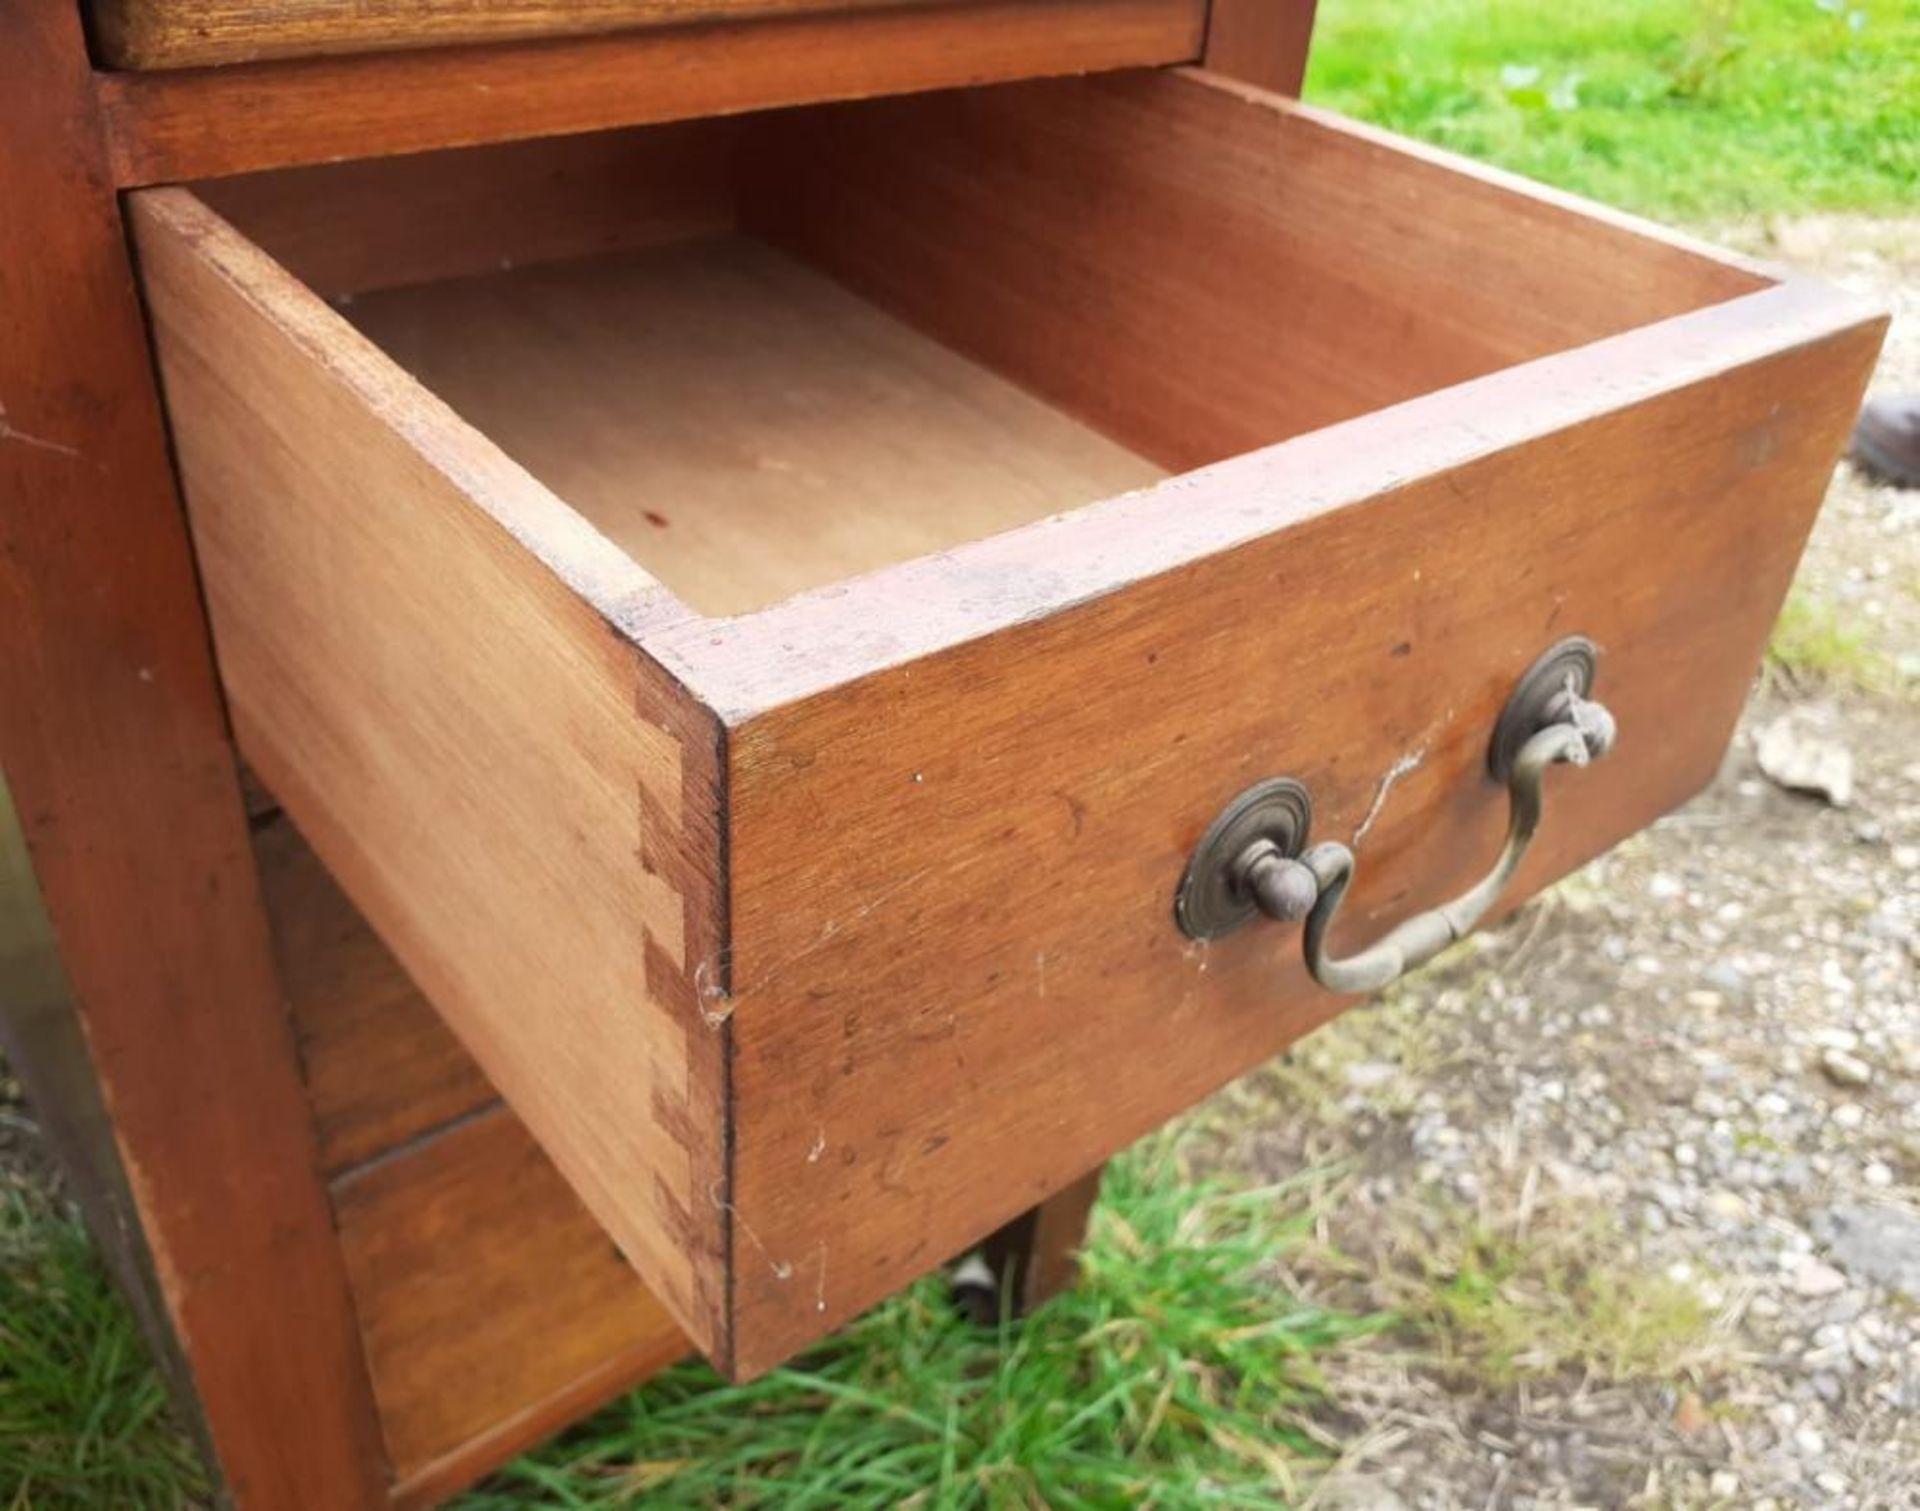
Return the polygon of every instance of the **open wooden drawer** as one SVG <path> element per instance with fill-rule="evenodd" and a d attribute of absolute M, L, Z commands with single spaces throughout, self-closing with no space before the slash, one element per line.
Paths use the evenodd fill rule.
<path fill-rule="evenodd" d="M 1305 975 L 1300 929 L 1267 923 L 1205 945 L 1182 934 L 1173 902 L 1195 844 L 1234 795 L 1264 777 L 1297 777 L 1313 797 L 1315 835 L 1351 843 L 1360 863 L 1334 942 L 1348 949 L 1456 892 L 1492 863 L 1508 810 L 1486 757 L 1499 709 L 1536 655 L 1569 634 L 1590 636 L 1621 739 L 1606 762 L 1550 778 L 1546 820 L 1509 901 L 1641 827 L 1706 781 L 1723 749 L 1877 347 L 1883 321 L 1850 301 L 1587 206 L 1202 74 L 1164 72 L 1026 84 L 142 193 L 133 214 L 217 648 L 241 744 L 325 862 L 682 1327 L 728 1371 L 760 1371 L 1060 1186 L 1342 1006 Z"/>

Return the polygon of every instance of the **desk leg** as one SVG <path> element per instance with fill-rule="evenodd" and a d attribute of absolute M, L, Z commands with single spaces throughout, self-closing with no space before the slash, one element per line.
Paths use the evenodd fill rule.
<path fill-rule="evenodd" d="M 141 309 L 96 110 L 96 89 L 75 0 L 0 0 L 0 759 L 37 896 L 17 910 L 57 948 L 60 966 L 2 1024 L 27 1091 L 45 1109 L 101 1240 L 198 1415 L 231 1504 L 336 1511 L 387 1504 L 386 1470 L 358 1333 L 258 892 L 232 750 L 171 467 Z"/>
<path fill-rule="evenodd" d="M 1025 1314 L 1073 1284 L 1078 1270 L 1078 1256 L 1098 1194 L 1103 1167 L 1099 1167 L 995 1232 L 983 1246 L 983 1258 L 1011 1302 L 1010 1311 L 1015 1315 Z"/>

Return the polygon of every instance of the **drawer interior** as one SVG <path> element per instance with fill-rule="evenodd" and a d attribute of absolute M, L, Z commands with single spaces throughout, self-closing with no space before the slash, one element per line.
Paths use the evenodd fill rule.
<path fill-rule="evenodd" d="M 751 610 L 798 592 L 1157 481 L 1161 471 L 1139 456 L 870 304 L 813 268 L 750 236 L 729 234 L 374 293 L 348 307 L 352 321 L 699 611 L 717 616 Z"/>
<path fill-rule="evenodd" d="M 1648 230 L 1476 176 L 1304 111 L 1249 100 L 1246 132 L 1220 138 L 1217 100 L 1188 120 L 1147 77 L 1007 86 L 241 178 L 204 186 L 213 207 L 329 298 L 351 322 L 699 612 L 727 616 L 1005 530 L 1443 388 L 1763 287 L 1763 277 Z"/>

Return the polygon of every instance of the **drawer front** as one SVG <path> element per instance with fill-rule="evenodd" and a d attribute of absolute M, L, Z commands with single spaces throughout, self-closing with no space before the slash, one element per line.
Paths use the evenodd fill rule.
<path fill-rule="evenodd" d="M 1487 759 L 1503 704 L 1537 655 L 1571 635 L 1590 639 L 1620 739 L 1604 761 L 1546 776 L 1544 822 L 1502 902 L 1509 905 L 1681 802 L 1715 769 L 1884 329 L 1875 313 L 1587 206 L 1203 76 L 1148 73 L 747 120 L 724 194 L 683 196 L 691 158 L 621 182 L 678 187 L 615 232 L 624 241 L 695 221 L 758 236 L 590 270 L 357 298 L 363 329 L 384 329 L 481 434 L 207 206 L 177 189 L 137 198 L 134 218 L 218 652 L 241 742 L 324 863 L 685 1333 L 729 1372 L 758 1372 L 969 1244 L 1346 1005 L 1308 976 L 1301 927 L 1265 921 L 1203 943 L 1180 929 L 1174 902 L 1194 849 L 1236 793 L 1283 776 L 1311 794 L 1314 838 L 1351 847 L 1358 873 L 1328 943 L 1344 954 L 1460 892 L 1495 864 L 1510 804 Z M 845 547 L 849 575 L 870 565 L 866 522 L 894 564 L 738 614 L 697 614 L 639 563 L 682 582 L 697 524 L 703 574 L 722 530 L 762 569 Z M 313 246 L 326 218 L 294 216 L 301 265 L 345 273 L 376 263 L 389 220 L 411 268 L 487 264 L 459 228 L 514 237 L 497 210 L 439 206 L 458 258 L 408 242 L 414 222 L 379 212 L 378 174 L 355 182 L 350 256 Z M 679 286 L 740 289 L 769 315 L 711 344 L 657 340 Z M 1000 466 L 1037 486 L 1025 525 L 936 551 Z M 1046 518 L 1062 477 L 1110 473 L 1113 442 L 1170 481 Z M 572 216 L 589 251 L 611 234 L 577 183 L 539 241 Z M 246 193 L 271 244 L 295 193 Z M 956 463 L 919 495 L 913 469 L 939 444 Z M 611 289 L 623 317 L 582 314 L 580 289 Z M 626 419 L 601 401 L 631 391 L 648 412 Z M 554 497 L 506 454 L 564 482 Z M 841 447 L 869 471 L 835 477 Z"/>
<path fill-rule="evenodd" d="M 1300 927 L 1264 922 L 1215 943 L 1195 943 L 1175 925 L 1174 893 L 1202 832 L 1236 794 L 1265 777 L 1298 778 L 1314 800 L 1314 837 L 1352 845 L 1359 873 L 1332 944 L 1349 952 L 1475 882 L 1500 851 L 1509 805 L 1486 760 L 1501 706 L 1537 654 L 1575 631 L 1599 645 L 1598 695 L 1619 719 L 1618 748 L 1603 762 L 1549 777 L 1544 825 L 1506 901 L 1514 902 L 1669 810 L 1708 782 L 1725 748 L 1853 408 L 1867 347 L 1846 336 L 1756 360 L 1470 459 L 1425 465 L 1423 438 L 1401 424 L 1311 445 L 1195 483 L 1188 507 L 1257 517 L 1287 498 L 1357 496 L 1178 572 L 779 708 L 738 730 L 730 751 L 735 1198 L 776 1264 L 743 1263 L 734 1305 L 748 1367 L 777 1358 L 816 1329 L 815 1313 L 843 1316 L 1068 1180 L 1347 1005 L 1306 976 Z M 1472 396 L 1453 424 L 1529 401 L 1512 392 Z M 1025 540 L 1027 569 L 1044 572 L 1059 548 L 1044 529 Z M 1604 362 L 1580 362 L 1566 378 L 1605 390 Z M 940 593 L 900 585 L 924 610 Z"/>

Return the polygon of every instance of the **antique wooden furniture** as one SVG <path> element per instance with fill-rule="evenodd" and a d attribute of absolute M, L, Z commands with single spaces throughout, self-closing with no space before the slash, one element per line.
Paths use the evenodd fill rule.
<path fill-rule="evenodd" d="M 16 1006 L 8 1039 L 240 1505 L 428 1503 L 693 1347 L 733 1374 L 758 1372 L 994 1231 L 1033 1296 L 1058 1282 L 1101 1160 L 1350 1001 L 1322 987 L 1371 986 L 1686 798 L 1719 760 L 1879 342 L 1882 317 L 1831 291 L 1293 103 L 1312 7 L 1289 0 L 723 0 L 542 6 L 96 0 L 91 53 L 67 4 L 19 0 L 0 11 L 0 191 L 0 382 L 6 777 L 67 979 Z"/>

